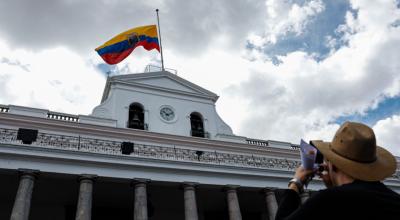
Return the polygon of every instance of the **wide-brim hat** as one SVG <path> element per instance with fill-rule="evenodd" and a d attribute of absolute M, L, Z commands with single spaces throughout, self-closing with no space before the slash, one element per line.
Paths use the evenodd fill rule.
<path fill-rule="evenodd" d="M 390 152 L 383 148 L 376 145 L 376 140 L 375 135 L 372 129 L 366 125 L 360 123 L 350 122 L 345 122 L 338 130 L 335 135 L 332 142 L 315 141 L 311 141 L 314 146 L 321 152 L 324 157 L 342 171 L 347 174 L 356 179 L 367 181 L 380 181 L 390 176 L 395 172 L 397 165 L 396 159 Z"/>

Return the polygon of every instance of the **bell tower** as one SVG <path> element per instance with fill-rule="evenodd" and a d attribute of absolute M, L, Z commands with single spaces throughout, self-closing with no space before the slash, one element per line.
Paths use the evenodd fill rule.
<path fill-rule="evenodd" d="M 216 139 L 233 139 L 237 140 L 241 138 L 234 135 L 230 127 L 221 119 L 216 111 L 215 104 L 219 97 L 215 94 L 176 75 L 167 71 L 159 71 L 134 74 L 112 76 L 108 78 L 105 87 L 101 104 L 93 109 L 92 116 L 112 119 L 117 121 L 117 127 L 131 129 L 145 130 L 146 131 L 201 138 Z"/>
<path fill-rule="evenodd" d="M 144 121 L 144 111 L 143 106 L 139 103 L 132 103 L 129 107 L 129 115 L 128 119 L 127 128 L 145 130 L 146 125 Z"/>

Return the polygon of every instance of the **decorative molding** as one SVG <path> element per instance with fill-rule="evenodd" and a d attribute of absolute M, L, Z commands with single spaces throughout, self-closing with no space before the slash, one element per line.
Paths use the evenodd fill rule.
<path fill-rule="evenodd" d="M 45 119 L 19 115 L 0 114 L 0 120 L 2 124 L 17 128 L 29 124 L 32 129 L 44 130 L 58 132 L 73 134 L 99 137 L 112 139 L 131 140 L 167 145 L 187 146 L 191 148 L 214 150 L 229 151 L 242 154 L 245 153 L 251 153 L 255 155 L 269 155 L 275 157 L 283 157 L 293 159 L 299 159 L 299 152 L 290 148 L 263 147 L 230 141 L 230 142 L 222 140 L 211 140 L 203 138 L 197 138 L 151 132 L 133 129 L 107 127 L 76 123 L 69 123 L 62 121 Z"/>
<path fill-rule="evenodd" d="M 195 150 L 181 146 L 170 147 L 144 144 L 135 144 L 134 152 L 128 157 L 149 158 L 160 160 L 167 160 L 191 162 L 218 165 L 224 165 L 248 168 L 255 168 L 279 170 L 294 171 L 300 165 L 300 161 L 291 159 L 270 157 L 259 155 L 247 155 L 224 152 L 202 150 L 203 154 L 199 157 Z M 122 155 L 121 150 L 121 145 L 122 141 L 117 141 L 77 136 L 71 136 L 54 134 L 39 132 L 37 140 L 31 145 L 24 145 L 21 141 L 16 139 L 18 130 L 12 129 L 0 128 L 0 143 L 5 144 L 15 144 L 36 147 L 42 147 L 48 149 L 53 149 L 100 154 L 112 155 L 124 157 L 128 155 Z M 400 170 L 397 170 L 392 176 L 393 179 L 400 180 Z"/>
<path fill-rule="evenodd" d="M 135 144 L 134 151 L 128 156 L 135 157 L 150 158 L 162 160 L 170 160 L 194 162 L 198 162 L 217 165 L 228 165 L 242 167 L 264 168 L 283 170 L 288 170 L 292 171 L 300 165 L 300 161 L 281 158 L 276 158 L 257 155 L 247 155 L 224 152 L 202 150 L 203 153 L 200 158 L 196 153 L 198 151 L 182 146 L 169 147 L 143 144 Z M 39 132 L 37 139 L 30 147 L 41 147 L 53 149 L 58 149 L 70 151 L 89 152 L 91 153 L 126 156 L 121 154 L 121 145 L 122 141 L 116 141 L 78 136 L 71 136 L 54 134 Z M 18 130 L 0 128 L 0 143 L 7 144 L 18 144 L 23 145 L 21 141 L 16 139 Z"/>

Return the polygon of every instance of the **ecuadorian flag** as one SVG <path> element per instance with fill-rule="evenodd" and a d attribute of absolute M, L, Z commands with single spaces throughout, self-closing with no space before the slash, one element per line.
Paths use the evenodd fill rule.
<path fill-rule="evenodd" d="M 143 46 L 147 50 L 158 49 L 156 50 L 160 51 L 158 40 L 157 30 L 156 25 L 148 25 L 134 28 L 124 32 L 116 36 L 102 45 L 95 49 L 107 64 L 116 64 L 120 62 L 126 58 L 135 48 L 139 46 Z"/>

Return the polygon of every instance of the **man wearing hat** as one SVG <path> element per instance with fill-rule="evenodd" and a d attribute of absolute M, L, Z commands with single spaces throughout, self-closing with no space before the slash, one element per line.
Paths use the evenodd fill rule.
<path fill-rule="evenodd" d="M 324 172 L 306 170 L 300 166 L 296 171 L 294 177 L 289 183 L 289 189 L 285 191 L 280 203 L 276 217 L 277 220 L 284 219 L 302 219 L 306 220 L 315 219 L 365 219 L 400 220 L 400 195 L 386 187 L 381 181 L 390 176 L 396 171 L 397 163 L 395 158 L 390 152 L 376 145 L 376 141 L 374 133 L 372 129 L 364 124 L 351 122 L 345 122 L 336 133 L 332 142 L 310 141 L 321 153 L 324 158 Z M 319 175 L 328 188 L 317 192 L 302 205 L 300 207 L 300 200 L 299 193 L 303 191 L 304 183 L 315 173 Z"/>

